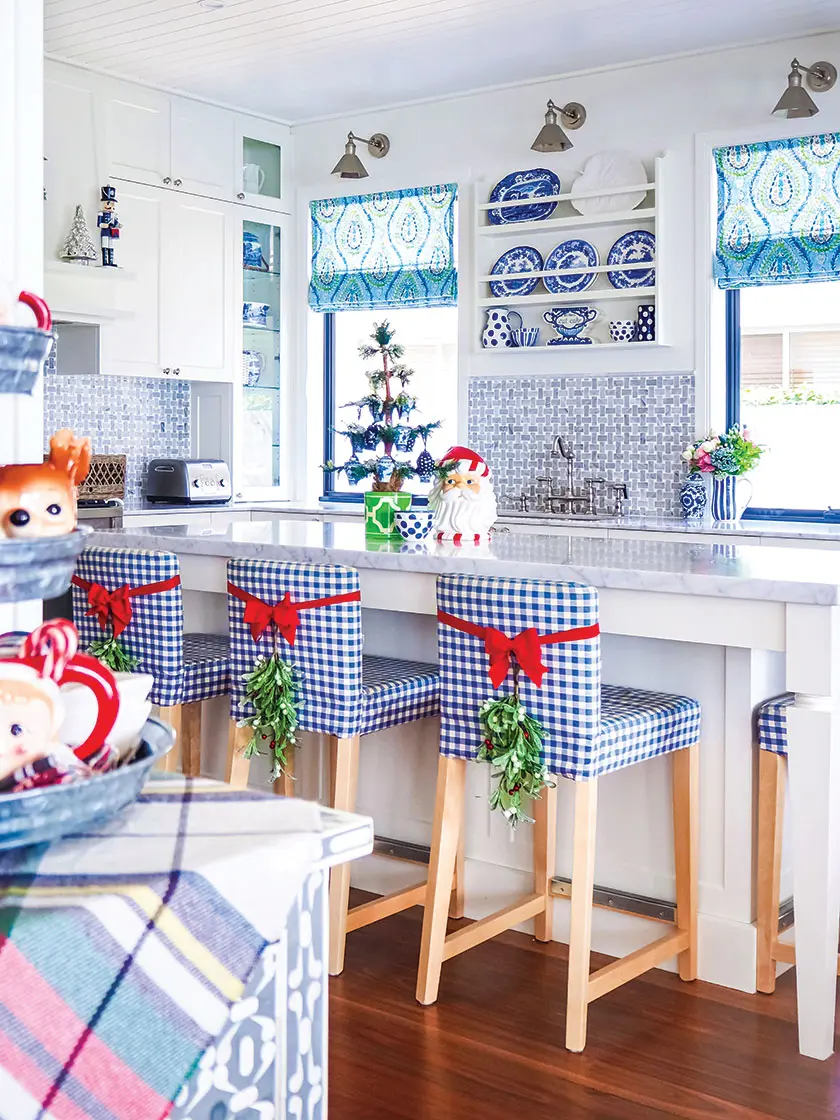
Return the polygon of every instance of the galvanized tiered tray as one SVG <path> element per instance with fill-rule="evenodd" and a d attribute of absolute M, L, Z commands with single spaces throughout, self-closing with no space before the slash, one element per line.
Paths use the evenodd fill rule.
<path fill-rule="evenodd" d="M 68 589 L 77 557 L 83 549 L 86 537 L 92 531 L 87 528 L 78 528 L 72 533 L 56 537 L 21 539 L 7 539 L 0 536 L 0 604 L 58 597 Z"/>
<path fill-rule="evenodd" d="M 53 840 L 74 833 L 87 832 L 121 811 L 138 797 L 151 769 L 174 746 L 175 734 L 171 727 L 155 719 L 148 719 L 142 731 L 142 743 L 131 762 L 113 771 L 66 785 L 57 785 L 21 792 L 0 795 L 0 850 Z"/>

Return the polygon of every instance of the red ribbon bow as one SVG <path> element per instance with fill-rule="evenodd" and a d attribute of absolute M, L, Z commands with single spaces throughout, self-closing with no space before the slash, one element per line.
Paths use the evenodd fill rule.
<path fill-rule="evenodd" d="M 513 655 L 523 671 L 537 687 L 541 687 L 544 674 L 547 670 L 541 659 L 541 643 L 539 634 L 535 628 L 527 628 L 510 639 L 502 632 L 490 626 L 484 628 L 484 638 L 485 650 L 489 658 L 489 667 L 488 672 L 494 689 L 498 689 L 507 676 Z"/>
<path fill-rule="evenodd" d="M 297 630 L 300 623 L 299 611 L 323 606 L 360 601 L 361 596 L 359 591 L 344 593 L 313 600 L 293 602 L 288 590 L 284 595 L 282 600 L 275 604 L 269 604 L 232 583 L 228 581 L 227 588 L 229 593 L 246 604 L 242 620 L 250 627 L 252 639 L 257 642 L 268 627 L 273 624 L 290 646 L 294 646 Z"/>
<path fill-rule="evenodd" d="M 126 584 L 110 592 L 103 586 L 95 582 L 90 585 L 88 592 L 89 607 L 85 615 L 97 617 L 102 630 L 106 629 L 108 622 L 112 621 L 114 636 L 118 637 L 127 628 L 132 616 L 132 608 L 130 600 L 130 587 Z"/>
<path fill-rule="evenodd" d="M 167 580 L 131 588 L 127 583 L 110 592 L 98 583 L 85 580 L 75 574 L 70 582 L 87 592 L 89 607 L 85 615 L 96 617 L 101 628 L 105 630 L 109 622 L 112 622 L 114 638 L 118 638 L 127 627 L 132 617 L 132 598 L 163 592 L 173 589 L 180 584 L 180 576 L 176 575 Z"/>
<path fill-rule="evenodd" d="M 290 595 L 287 591 L 282 600 L 274 605 L 270 605 L 255 597 L 251 597 L 247 600 L 243 617 L 245 623 L 249 625 L 253 640 L 258 641 L 266 629 L 273 623 L 290 646 L 294 646 L 297 629 L 300 622 L 297 606 L 291 601 Z"/>
<path fill-rule="evenodd" d="M 541 635 L 534 627 L 528 628 L 510 638 L 497 628 L 476 624 L 439 610 L 437 614 L 439 622 L 484 641 L 484 647 L 489 659 L 488 674 L 494 689 L 498 689 L 507 676 L 513 657 L 528 678 L 540 689 L 544 675 L 548 671 L 541 658 L 541 647 L 550 644 L 562 644 L 588 640 L 601 634 L 598 624 Z"/>

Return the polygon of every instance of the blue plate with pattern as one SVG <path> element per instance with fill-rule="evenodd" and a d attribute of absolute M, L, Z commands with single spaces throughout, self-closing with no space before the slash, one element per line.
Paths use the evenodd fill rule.
<path fill-rule="evenodd" d="M 647 230 L 639 229 L 625 234 L 618 238 L 609 251 L 607 262 L 610 265 L 623 265 L 635 263 L 652 263 L 655 255 L 655 236 Z M 632 269 L 625 271 L 608 271 L 608 279 L 614 288 L 623 289 L 653 286 L 655 278 L 655 268 L 646 268 Z"/>
<path fill-rule="evenodd" d="M 599 253 L 591 243 L 582 239 L 569 239 L 558 245 L 546 258 L 544 267 L 546 271 L 574 268 L 579 265 L 593 267 L 600 263 Z M 565 293 L 582 292 L 591 286 L 597 275 L 592 270 L 563 276 L 543 277 L 547 291 L 554 293 Z"/>
<path fill-rule="evenodd" d="M 492 267 L 491 274 L 501 276 L 511 273 L 539 272 L 543 270 L 543 259 L 538 250 L 530 246 L 518 246 L 504 252 Z M 512 296 L 522 296 L 530 294 L 536 289 L 540 278 L 535 276 L 506 280 L 490 281 L 490 289 L 494 297 L 506 298 Z"/>
<path fill-rule="evenodd" d="M 513 172 L 507 175 L 494 186 L 489 197 L 490 202 L 517 201 L 557 195 L 561 193 L 561 181 L 553 171 L 544 168 L 533 169 Z M 557 206 L 557 202 L 535 202 L 530 205 L 494 208 L 488 211 L 488 219 L 490 224 L 498 225 L 519 222 L 544 220 L 552 214 Z"/>

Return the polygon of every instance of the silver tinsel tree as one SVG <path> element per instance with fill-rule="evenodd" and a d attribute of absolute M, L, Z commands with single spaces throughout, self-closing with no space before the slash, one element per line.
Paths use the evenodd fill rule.
<path fill-rule="evenodd" d="M 65 239 L 60 255 L 61 259 L 86 265 L 98 258 L 97 250 L 88 226 L 82 205 L 77 205 L 71 227 Z"/>

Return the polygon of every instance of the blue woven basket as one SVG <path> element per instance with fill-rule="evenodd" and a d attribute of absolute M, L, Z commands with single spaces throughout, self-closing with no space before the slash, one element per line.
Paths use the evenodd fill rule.
<path fill-rule="evenodd" d="M 70 784 L 53 786 L 11 794 L 0 794 L 0 850 L 55 840 L 63 836 L 98 826 L 133 802 L 139 795 L 151 769 L 174 745 L 175 735 L 171 727 L 155 719 L 149 719 L 142 730 L 142 744 L 132 762 L 114 771 Z"/>

